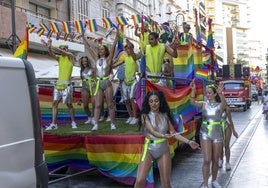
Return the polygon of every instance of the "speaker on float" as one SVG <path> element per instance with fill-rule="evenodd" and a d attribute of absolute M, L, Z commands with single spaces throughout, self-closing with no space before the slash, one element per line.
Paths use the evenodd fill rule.
<path fill-rule="evenodd" d="M 223 65 L 222 68 L 222 77 L 225 78 L 229 78 L 230 76 L 230 70 L 229 65 Z"/>
<path fill-rule="evenodd" d="M 250 68 L 248 67 L 243 67 L 243 76 L 250 76 Z"/>
<path fill-rule="evenodd" d="M 242 65 L 240 64 L 235 64 L 234 67 L 234 74 L 235 78 L 241 78 L 242 76 Z"/>

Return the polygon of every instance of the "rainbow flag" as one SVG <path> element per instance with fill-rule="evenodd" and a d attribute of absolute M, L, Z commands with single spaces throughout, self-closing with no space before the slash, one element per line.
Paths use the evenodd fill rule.
<path fill-rule="evenodd" d="M 98 27 L 95 19 L 90 19 L 92 20 L 88 20 L 87 23 L 89 27 L 89 31 L 91 32 L 95 32 L 98 31 Z"/>
<path fill-rule="evenodd" d="M 67 34 L 71 33 L 71 27 L 70 22 L 65 22 L 63 21 L 62 23 L 64 32 Z"/>
<path fill-rule="evenodd" d="M 122 26 L 127 25 L 128 25 L 128 23 L 125 17 L 123 16 L 117 16 L 116 19 L 119 25 L 124 25 Z"/>
<path fill-rule="evenodd" d="M 59 32 L 59 28 L 57 23 L 56 22 L 52 22 L 50 23 L 52 32 L 57 33 Z"/>
<path fill-rule="evenodd" d="M 15 52 L 14 51 L 13 57 L 24 59 L 27 59 L 28 55 L 28 49 L 29 41 L 28 34 L 29 36 L 28 31 L 28 25 L 26 28 L 26 32 L 24 37 L 21 41 Z"/>
<path fill-rule="evenodd" d="M 200 24 L 199 26 L 198 18 L 199 18 L 197 14 L 198 14 L 197 11 L 196 7 L 194 10 L 195 18 L 196 33 L 196 43 L 198 43 L 202 42 L 202 38 Z"/>
<path fill-rule="evenodd" d="M 102 18 L 104 24 L 106 29 L 110 29 L 110 28 L 114 27 L 114 25 L 110 18 Z"/>
<path fill-rule="evenodd" d="M 84 26 L 82 21 L 80 20 L 75 20 L 74 24 L 75 22 L 75 28 L 76 26 L 77 33 L 84 33 Z"/>
<path fill-rule="evenodd" d="M 206 80 L 207 79 L 209 74 L 209 70 L 207 69 L 200 69 L 196 71 L 196 77 L 201 79 Z"/>
<path fill-rule="evenodd" d="M 141 23 L 141 16 L 138 14 L 134 15 L 131 16 L 131 17 L 133 20 L 134 25 L 136 25 L 140 23 Z"/>

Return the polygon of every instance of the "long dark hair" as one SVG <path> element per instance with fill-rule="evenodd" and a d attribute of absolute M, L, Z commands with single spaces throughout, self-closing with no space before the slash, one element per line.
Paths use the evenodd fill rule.
<path fill-rule="evenodd" d="M 87 60 L 88 67 L 91 68 L 91 64 L 89 58 L 87 56 L 83 56 L 79 59 L 80 67 L 81 67 L 80 72 L 80 78 L 83 79 L 82 76 L 82 74 L 84 70 L 86 67 L 83 65 L 82 60 L 85 59 Z"/>
<path fill-rule="evenodd" d="M 105 51 L 105 57 L 107 58 L 108 57 L 110 53 L 109 49 L 107 45 L 101 45 L 100 44 L 99 49 L 101 46 L 104 47 Z M 100 58 L 100 55 L 98 53 L 98 58 Z"/>
<path fill-rule="evenodd" d="M 148 92 L 142 104 L 142 107 L 139 118 L 139 127 L 141 128 L 143 122 L 141 118 L 147 116 L 151 110 L 149 104 L 149 99 L 152 95 L 156 95 L 160 101 L 159 112 L 166 114 L 167 114 L 168 117 L 171 123 L 174 124 L 174 118 L 173 113 L 172 113 L 165 97 L 162 91 L 150 91 L 152 92 Z"/>
<path fill-rule="evenodd" d="M 206 88 L 211 88 L 214 94 L 216 93 L 217 95 L 215 97 L 216 102 L 221 103 L 221 101 L 220 97 L 217 92 L 217 86 L 213 84 L 209 85 L 207 85 Z"/>

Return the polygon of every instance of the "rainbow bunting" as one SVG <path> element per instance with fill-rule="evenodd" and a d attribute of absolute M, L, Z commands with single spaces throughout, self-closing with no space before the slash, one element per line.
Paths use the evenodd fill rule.
<path fill-rule="evenodd" d="M 53 33 L 53 30 L 52 29 L 48 31 L 46 35 L 47 38 L 50 39 Z"/>
<path fill-rule="evenodd" d="M 76 26 L 77 33 L 84 33 L 84 26 L 82 21 L 80 20 L 75 20 L 74 24 L 75 22 L 75 28 Z"/>
<path fill-rule="evenodd" d="M 147 15 L 144 15 L 144 19 L 146 22 L 147 23 L 151 25 L 152 24 L 152 20 L 150 16 L 149 15 L 145 16 Z"/>
<path fill-rule="evenodd" d="M 33 33 L 37 28 L 37 27 L 33 25 L 35 24 L 28 23 L 28 31 L 29 33 Z"/>
<path fill-rule="evenodd" d="M 125 17 L 123 16 L 117 16 L 116 19 L 119 25 L 128 25 L 128 23 Z"/>
<path fill-rule="evenodd" d="M 134 25 L 136 25 L 140 23 L 141 23 L 141 16 L 138 14 L 134 15 L 131 16 L 131 17 L 133 20 Z"/>
<path fill-rule="evenodd" d="M 57 23 L 56 22 L 52 22 L 50 23 L 52 32 L 57 33 L 59 32 L 59 28 Z"/>
<path fill-rule="evenodd" d="M 114 27 L 114 25 L 111 20 L 110 18 L 102 18 L 104 24 L 106 29 L 110 29 L 110 28 Z"/>
<path fill-rule="evenodd" d="M 71 33 L 71 27 L 70 22 L 65 22 L 63 21 L 62 23 L 64 32 L 67 34 Z"/>
<path fill-rule="evenodd" d="M 28 25 L 26 28 L 26 32 L 24 37 L 17 48 L 13 55 L 13 57 L 24 59 L 27 59 L 28 55 L 28 47 L 29 43 L 28 32 Z"/>
<path fill-rule="evenodd" d="M 88 20 L 87 23 L 89 27 L 89 31 L 91 32 L 95 32 L 98 31 L 98 27 L 95 19 L 90 19 L 92 20 Z"/>
<path fill-rule="evenodd" d="M 56 35 L 56 40 L 59 40 L 61 35 L 61 32 L 58 32 Z"/>
<path fill-rule="evenodd" d="M 39 25 L 44 31 L 48 31 L 49 30 L 47 26 L 45 24 L 41 23 Z"/>
<path fill-rule="evenodd" d="M 44 34 L 45 30 L 43 28 L 39 28 L 36 33 L 37 33 L 37 34 L 39 37 Z"/>
<path fill-rule="evenodd" d="M 64 38 L 65 42 L 67 40 L 70 34 L 69 33 L 65 33 Z"/>

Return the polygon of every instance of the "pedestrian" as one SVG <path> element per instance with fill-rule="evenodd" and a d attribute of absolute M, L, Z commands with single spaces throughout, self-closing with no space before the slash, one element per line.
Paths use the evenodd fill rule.
<path fill-rule="evenodd" d="M 224 126 L 224 142 L 222 150 L 219 161 L 219 168 L 222 168 L 223 162 L 223 157 L 225 153 L 226 164 L 225 162 L 226 171 L 227 171 L 231 170 L 230 157 L 230 142 L 232 134 L 237 138 L 238 138 L 238 135 L 235 129 L 233 122 L 230 108 L 227 105 L 226 108 L 222 115 L 222 119 Z"/>
<path fill-rule="evenodd" d="M 160 176 L 161 184 L 163 188 L 170 188 L 171 186 L 170 182 L 171 170 L 171 159 L 168 141 L 169 138 L 174 138 L 178 140 L 188 144 L 194 149 L 198 148 L 200 146 L 195 141 L 191 141 L 177 133 L 173 127 L 174 123 L 173 115 L 164 96 L 163 92 L 159 91 L 150 91 L 146 96 L 142 105 L 139 121 L 140 126 L 144 129 L 145 138 L 145 142 L 142 153 L 140 162 L 138 166 L 137 176 L 134 188 L 144 188 L 146 178 L 153 163 L 152 163 L 156 158 Z"/>
<path fill-rule="evenodd" d="M 151 32 L 149 35 L 149 45 L 146 46 L 145 54 L 146 56 L 146 75 L 153 76 L 161 76 L 162 70 L 162 65 L 164 61 L 165 53 L 169 54 L 172 57 L 176 58 L 177 56 L 177 49 L 179 45 L 179 42 L 176 40 L 174 40 L 172 44 L 170 46 L 157 42 L 159 41 L 159 37 L 158 33 L 154 32 Z M 150 81 L 156 83 L 160 80 L 156 78 L 149 78 Z"/>
<path fill-rule="evenodd" d="M 117 31 L 116 36 L 110 51 L 107 45 L 101 44 L 98 48 L 98 52 L 95 52 L 95 51 L 90 45 L 85 36 L 84 34 L 83 36 L 83 40 L 92 58 L 96 63 L 95 64 L 95 69 L 96 87 L 93 95 L 94 95 L 95 102 L 94 113 L 94 121 L 95 119 L 94 125 L 92 129 L 94 131 L 98 130 L 98 123 L 100 115 L 104 100 L 104 96 L 105 97 L 111 121 L 110 128 L 112 130 L 116 129 L 115 122 L 115 108 L 113 96 L 113 88 L 111 80 L 113 59 L 115 53 L 115 49 L 118 39 L 119 32 Z"/>
<path fill-rule="evenodd" d="M 47 125 L 46 130 L 50 130 L 59 128 L 58 127 L 56 122 L 58 111 L 58 106 L 61 100 L 63 104 L 66 104 L 69 110 L 70 115 L 71 119 L 71 127 L 73 128 L 77 128 L 75 120 L 75 115 L 74 117 L 75 112 L 74 108 L 72 104 L 73 94 L 73 87 L 71 81 L 71 77 L 73 69 L 74 61 L 74 55 L 70 52 L 68 50 L 68 45 L 64 44 L 59 45 L 59 47 L 52 47 L 52 40 L 50 39 L 46 43 L 43 39 L 42 42 L 48 49 L 49 53 L 50 56 L 58 61 L 59 71 L 58 79 L 54 87 L 53 95 L 52 112 L 52 122 L 48 127 Z M 61 55 L 57 55 L 54 53 L 57 53 Z"/>
<path fill-rule="evenodd" d="M 258 91 L 258 104 L 262 104 L 262 99 L 263 93 L 262 88 L 259 88 Z"/>
<path fill-rule="evenodd" d="M 93 87 L 95 87 L 94 70 L 91 65 L 89 58 L 86 56 L 84 56 L 79 59 L 81 69 L 80 72 L 80 76 L 82 80 L 82 87 L 81 91 L 83 107 L 86 114 L 88 118 L 85 124 L 89 124 L 92 123 L 92 114 L 90 111 L 89 106 L 89 102 L 91 102 L 93 111 L 94 109 L 94 104 Z"/>
<path fill-rule="evenodd" d="M 223 89 L 223 85 L 221 82 L 218 87 L 213 84 L 206 86 L 205 93 L 207 100 L 205 101 L 196 101 L 196 86 L 194 80 L 190 83 L 191 91 L 191 95 L 190 100 L 191 104 L 202 109 L 202 124 L 200 128 L 200 142 L 203 155 L 203 164 L 202 168 L 204 185 L 205 188 L 208 188 L 208 182 L 210 171 L 211 163 L 212 165 L 212 187 L 216 188 L 220 186 L 216 179 L 217 179 L 218 169 L 219 168 L 218 164 L 223 145 L 224 139 L 224 134 L 223 132 L 224 126 L 222 123 L 222 114 L 226 108 L 226 103 L 224 97 L 222 93 Z"/>

